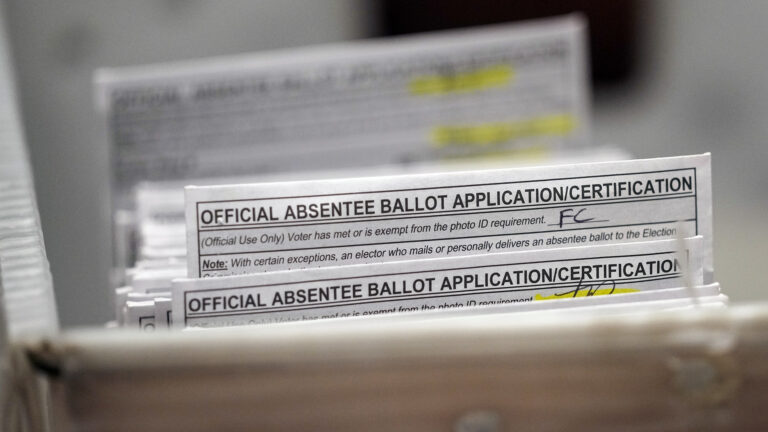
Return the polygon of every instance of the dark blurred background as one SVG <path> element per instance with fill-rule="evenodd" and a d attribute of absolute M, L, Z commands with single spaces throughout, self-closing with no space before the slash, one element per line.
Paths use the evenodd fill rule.
<path fill-rule="evenodd" d="M 114 0 L 6 0 L 5 5 L 15 62 L 24 122 L 32 159 L 43 226 L 57 292 L 61 319 L 65 326 L 103 323 L 111 312 L 108 275 L 110 218 L 107 200 L 109 180 L 107 143 L 100 138 L 98 121 L 93 108 L 92 73 L 97 67 L 131 65 L 186 59 L 512 21 L 578 12 L 586 16 L 590 25 L 591 68 L 594 94 L 594 143 L 616 145 L 641 158 L 713 151 L 717 278 L 734 301 L 768 299 L 761 272 L 768 233 L 761 216 L 768 213 L 768 147 L 764 143 L 768 133 L 768 2 L 740 0 L 558 1 L 359 0 L 259 0 L 221 0 L 214 2 L 195 0 L 120 1 Z"/>
<path fill-rule="evenodd" d="M 416 2 L 405 0 L 380 0 L 377 4 L 378 13 L 378 35 L 388 36 L 519 21 L 575 13 L 580 13 L 586 18 L 590 25 L 589 46 L 592 55 L 591 60 L 592 81 L 598 86 L 621 85 L 632 79 L 636 73 L 638 41 L 643 28 L 639 25 L 647 3 L 635 1 L 588 0 L 566 1 L 499 1 L 487 0 L 475 1 L 470 4 L 457 0 L 425 0 Z"/>

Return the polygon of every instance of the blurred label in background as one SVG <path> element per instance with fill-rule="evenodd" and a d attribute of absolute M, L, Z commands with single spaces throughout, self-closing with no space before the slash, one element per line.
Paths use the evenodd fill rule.
<path fill-rule="evenodd" d="M 96 76 L 98 107 L 108 125 L 113 167 L 113 201 L 117 208 L 131 208 L 131 189 L 140 181 L 176 180 L 391 164 L 472 157 L 542 157 L 555 150 L 588 145 L 590 129 L 585 46 L 585 24 L 576 16 L 530 23 L 370 41 L 174 64 L 100 70 Z"/>

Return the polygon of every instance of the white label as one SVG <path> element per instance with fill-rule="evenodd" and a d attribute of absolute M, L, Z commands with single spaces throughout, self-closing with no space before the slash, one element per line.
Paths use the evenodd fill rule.
<path fill-rule="evenodd" d="M 208 277 L 289 269 L 430 258 L 665 239 L 704 235 L 704 269 L 711 274 L 712 250 L 710 156 L 706 155 L 532 168 L 387 177 L 186 188 L 188 277 Z"/>
<path fill-rule="evenodd" d="M 510 303 L 479 307 L 470 307 L 398 314 L 332 319 L 317 321 L 298 321 L 286 324 L 288 326 L 307 326 L 329 328 L 337 326 L 353 326 L 359 328 L 363 326 L 375 327 L 385 325 L 390 326 L 402 324 L 411 325 L 416 322 L 424 323 L 428 322 L 445 323 L 446 321 L 481 322 L 508 317 L 518 319 L 530 319 L 533 312 L 538 320 L 552 313 L 560 314 L 565 312 L 584 313 L 634 313 L 653 310 L 661 310 L 705 303 L 727 305 L 728 298 L 720 293 L 720 285 L 715 283 L 708 285 L 673 288 L 625 293 L 618 295 L 596 295 L 554 300 Z"/>
<path fill-rule="evenodd" d="M 589 141 L 589 117 L 584 46 L 585 24 L 575 16 L 519 25 L 376 40 L 184 63 L 98 71 L 96 82 L 99 109 L 104 115 L 112 144 L 115 200 L 124 205 L 133 186 L 140 181 L 172 180 L 399 163 L 488 152 L 496 154 L 534 148 L 538 150 L 585 146 Z"/>
<path fill-rule="evenodd" d="M 687 264 L 692 284 L 699 285 L 703 279 L 699 248 L 701 238 L 687 240 L 684 262 L 678 260 L 677 241 L 672 240 L 621 245 L 609 245 L 401 262 L 277 272 L 219 278 L 175 280 L 172 290 L 173 320 L 175 326 L 219 327 L 277 322 L 429 311 L 585 296 L 606 295 L 679 287 L 687 283 L 682 273 Z"/>

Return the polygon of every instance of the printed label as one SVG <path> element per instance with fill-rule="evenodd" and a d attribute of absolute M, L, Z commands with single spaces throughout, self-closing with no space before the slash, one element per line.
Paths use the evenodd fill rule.
<path fill-rule="evenodd" d="M 687 283 L 683 273 L 687 267 L 691 284 L 700 285 L 703 280 L 699 246 L 701 237 L 686 241 L 686 251 L 677 252 L 678 242 L 673 240 L 510 253 L 329 268 L 310 269 L 218 278 L 176 280 L 172 292 L 174 323 L 179 326 L 217 327 L 275 322 L 441 310 L 524 302 L 545 301 L 550 298 L 558 299 L 613 295 L 683 286 Z"/>
<path fill-rule="evenodd" d="M 709 155 L 536 168 L 355 179 L 186 188 L 188 277 L 208 277 L 302 268 L 417 259 L 667 239 L 704 235 L 705 270 L 711 271 L 711 195 Z"/>

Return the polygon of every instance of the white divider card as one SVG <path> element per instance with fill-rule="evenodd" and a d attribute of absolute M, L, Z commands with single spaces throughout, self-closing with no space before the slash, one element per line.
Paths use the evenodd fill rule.
<path fill-rule="evenodd" d="M 590 125 L 585 57 L 585 24 L 578 16 L 520 24 L 402 37 L 171 64 L 100 70 L 95 77 L 98 110 L 103 114 L 112 145 L 115 198 L 119 207 L 129 200 L 131 188 L 139 181 L 174 180 L 315 169 L 368 166 L 476 154 L 582 147 L 589 142 Z"/>
<path fill-rule="evenodd" d="M 706 154 L 693 156 L 515 169 L 351 179 L 186 188 L 188 277 L 222 276 L 289 269 L 417 259 L 513 251 L 654 240 L 703 235 L 705 280 L 713 281 L 710 156 Z"/>
<path fill-rule="evenodd" d="M 163 329 L 167 329 L 171 328 L 172 320 L 171 311 L 172 303 L 170 297 L 159 297 L 154 299 L 155 313 L 155 323 L 158 328 Z"/>
<path fill-rule="evenodd" d="M 424 311 L 588 296 L 607 295 L 680 287 L 687 283 L 683 272 L 686 267 L 691 284 L 700 285 L 703 279 L 701 255 L 701 237 L 685 240 L 685 251 L 678 251 L 679 242 L 674 240 L 491 254 L 485 255 L 298 270 L 216 278 L 175 280 L 171 291 L 173 324 L 179 327 L 213 327 Z"/>
<path fill-rule="evenodd" d="M 155 331 L 156 327 L 155 307 L 154 300 L 142 300 L 138 301 L 132 300 L 128 300 L 124 308 L 125 319 L 124 319 L 126 327 L 147 331 Z"/>

